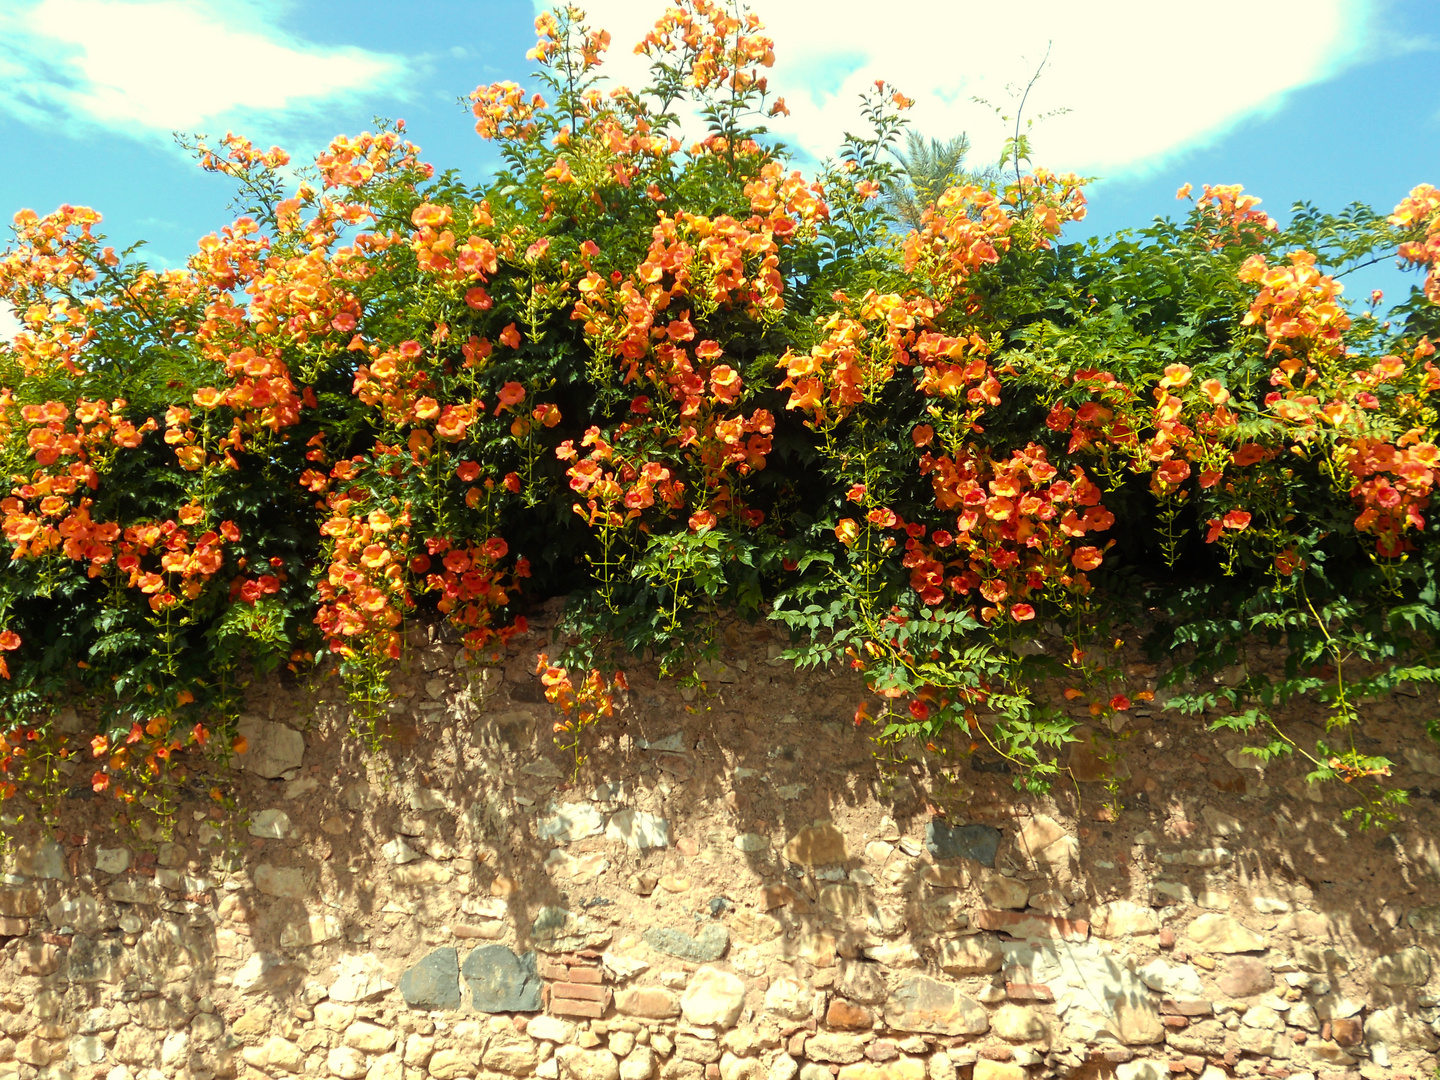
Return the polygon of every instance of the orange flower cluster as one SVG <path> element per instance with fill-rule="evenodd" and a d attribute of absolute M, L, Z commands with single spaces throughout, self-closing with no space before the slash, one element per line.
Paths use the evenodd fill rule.
<path fill-rule="evenodd" d="M 72 302 L 73 287 L 94 281 L 100 269 L 114 267 L 119 260 L 112 248 L 101 249 L 92 231 L 102 217 L 92 209 L 65 205 L 43 217 L 24 209 L 14 216 L 15 245 L 0 260 L 0 297 L 10 302 L 22 324 L 9 347 L 27 376 L 58 369 L 75 376 L 81 372 L 81 355 L 95 337 L 89 322 L 93 305 Z M 143 282 L 136 285 L 143 292 Z"/>
<path fill-rule="evenodd" d="M 533 117 L 547 106 L 545 100 L 537 93 L 527 97 L 523 88 L 510 80 L 476 88 L 469 96 L 476 121 L 475 130 L 484 140 L 501 139 L 515 141 L 522 141 L 534 136 L 538 126 Z"/>
<path fill-rule="evenodd" d="M 1002 461 L 979 449 L 955 459 L 926 452 L 920 459 L 920 473 L 930 477 L 938 510 L 957 513 L 954 529 L 931 529 L 927 544 L 925 526 L 893 524 L 908 531 L 904 565 L 911 571 L 910 584 L 926 604 L 939 604 L 948 596 L 965 597 L 977 590 L 987 605 L 980 608 L 980 617 L 988 623 L 1006 610 L 1014 621 L 1026 621 L 1036 614 L 1032 601 L 1053 585 L 1082 596 L 1091 589 L 1086 573 L 1102 563 L 1102 550 L 1094 545 L 1071 546 L 1091 533 L 1109 530 L 1115 518 L 1101 503 L 1101 491 L 1078 465 L 1072 468 L 1069 479 L 1063 479 L 1042 448 L 1033 443 Z M 887 519 L 875 523 L 892 526 Z"/>
<path fill-rule="evenodd" d="M 314 621 L 327 637 L 330 650 L 343 656 L 352 656 L 361 651 L 398 659 L 402 640 L 397 630 L 403 620 L 403 611 L 414 605 L 407 587 L 405 564 L 392 545 L 392 529 L 409 525 L 407 513 L 394 520 L 386 511 L 377 509 L 365 513 L 362 507 L 371 501 L 368 490 L 357 485 L 343 492 L 331 492 L 325 500 L 333 515 L 320 526 L 321 535 L 329 539 L 327 576 L 316 585 L 321 604 Z M 404 546 L 409 537 L 402 536 L 400 546 Z"/>
<path fill-rule="evenodd" d="M 601 719 L 613 716 L 614 694 L 630 690 L 624 671 L 618 672 L 609 680 L 599 669 L 591 669 L 582 677 L 577 687 L 568 669 L 551 664 L 547 655 L 542 653 L 538 657 L 536 673 L 540 675 L 547 700 L 561 711 L 566 718 L 553 724 L 556 736 L 578 737 L 580 731 Z M 571 746 L 579 747 L 577 741 Z"/>
<path fill-rule="evenodd" d="M 128 576 L 127 584 L 149 597 L 149 607 L 158 614 L 199 597 L 208 581 L 220 571 L 224 562 L 223 545 L 240 539 L 239 529 L 233 522 L 224 521 L 218 530 L 207 530 L 193 539 L 184 526 L 204 523 L 204 508 L 192 504 L 181 509 L 178 522 L 173 519 L 131 526 L 125 529 L 116 564 L 119 571 Z M 159 554 L 159 572 L 146 569 L 143 560 L 153 554 Z"/>
<path fill-rule="evenodd" d="M 1194 202 L 1199 213 L 1195 229 L 1209 249 L 1223 248 L 1232 244 L 1253 243 L 1278 229 L 1278 222 L 1256 208 L 1262 200 L 1256 196 L 1243 194 L 1243 185 L 1207 185 L 1203 186 L 1202 196 Z M 1190 198 L 1192 187 L 1188 182 L 1177 191 L 1176 199 Z"/>
<path fill-rule="evenodd" d="M 1290 267 L 1270 267 L 1263 256 L 1256 254 L 1247 259 L 1239 271 L 1240 281 L 1260 284 L 1260 290 L 1242 321 L 1243 326 L 1262 324 L 1269 342 L 1266 357 L 1277 351 L 1288 358 L 1302 351 L 1321 357 L 1339 356 L 1344 350 L 1343 335 L 1350 325 L 1350 318 L 1337 300 L 1344 286 L 1317 270 L 1313 253 L 1301 250 L 1290 254 Z"/>
<path fill-rule="evenodd" d="M 512 573 L 501 573 L 498 563 L 508 555 L 508 544 L 500 537 L 492 537 L 482 543 L 455 544 L 444 538 L 430 538 L 425 541 L 426 554 L 418 555 L 411 563 L 412 573 L 425 575 L 426 588 L 440 593 L 439 610 L 465 632 L 464 645 L 473 653 L 495 640 L 505 643 L 515 634 L 526 632 L 527 626 L 523 616 L 507 627 L 493 627 L 494 613 L 509 604 L 509 591 L 518 580 L 531 576 L 528 560 L 519 558 Z"/>
<path fill-rule="evenodd" d="M 1416 265 L 1428 267 L 1423 289 L 1426 296 L 1432 303 L 1440 304 L 1440 189 L 1428 184 L 1422 184 L 1413 189 L 1407 198 L 1400 203 L 1388 219 L 1389 224 L 1403 229 L 1424 230 L 1424 238 L 1407 241 L 1401 245 L 1398 252 L 1401 259 Z"/>
<path fill-rule="evenodd" d="M 804 355 L 789 351 L 777 363 L 787 373 L 779 388 L 792 391 L 786 409 L 798 409 L 810 414 L 806 424 L 819 430 L 840 423 L 854 408 L 871 397 L 892 378 L 898 365 L 922 364 L 920 384 L 926 394 L 943 397 L 963 393 L 966 398 L 979 385 L 979 400 L 990 400 L 998 390 L 983 360 L 966 360 L 966 355 L 984 354 L 985 346 L 979 339 L 958 340 L 927 331 L 937 311 L 931 300 L 923 296 L 905 298 L 898 294 L 881 294 L 871 289 L 856 307 L 842 293 L 833 297 L 841 307 L 822 323 L 823 338 Z"/>
<path fill-rule="evenodd" d="M 679 53 L 688 75 L 688 84 L 702 94 L 716 87 L 741 92 L 754 88 L 764 91 L 766 81 L 757 73 L 760 67 L 772 67 L 775 58 L 773 41 L 759 32 L 763 27 L 757 16 L 747 13 L 737 17 L 727 4 L 713 0 L 678 0 L 635 48 L 635 52 L 652 58 Z"/>

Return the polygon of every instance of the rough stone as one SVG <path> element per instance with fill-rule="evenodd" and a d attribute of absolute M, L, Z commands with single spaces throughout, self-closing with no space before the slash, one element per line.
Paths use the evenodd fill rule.
<path fill-rule="evenodd" d="M 330 999 L 340 1002 L 360 1002 L 387 992 L 396 985 L 386 976 L 383 966 L 375 954 L 367 953 L 342 957 L 337 965 L 337 976 L 328 990 Z"/>
<path fill-rule="evenodd" d="M 1136 934 L 1150 934 L 1158 932 L 1160 923 L 1158 915 L 1152 908 L 1124 900 L 1116 900 L 1099 905 L 1093 911 L 1090 919 L 1092 932 L 1097 936 L 1108 939 L 1120 938 Z"/>
<path fill-rule="evenodd" d="M 306 897 L 305 873 L 302 869 L 278 867 L 268 864 L 261 864 L 255 867 L 254 876 L 255 887 L 263 894 L 279 897 L 295 899 L 302 899 Z"/>
<path fill-rule="evenodd" d="M 87 893 L 65 897 L 46 908 L 46 916 L 55 928 L 68 927 L 72 933 L 94 934 L 119 924 L 113 911 Z"/>
<path fill-rule="evenodd" d="M 245 739 L 247 744 L 246 752 L 236 758 L 238 768 L 268 779 L 278 778 L 303 764 L 304 740 L 301 734 L 286 725 L 251 716 L 242 716 L 236 728 L 237 734 Z"/>
<path fill-rule="evenodd" d="M 532 1074 L 540 1059 L 534 1041 L 526 1034 L 522 1034 L 507 1024 L 494 1029 L 482 1055 L 482 1065 L 502 1073 L 519 1076 Z"/>
<path fill-rule="evenodd" d="M 634 987 L 620 990 L 615 997 L 615 1004 L 617 1011 L 623 1014 L 654 1020 L 669 1019 L 679 1016 L 682 1010 L 678 996 L 666 989 L 659 987 Z"/>
<path fill-rule="evenodd" d="M 963 994 L 957 986 L 923 976 L 913 976 L 902 981 L 886 1001 L 884 1011 L 885 1023 L 897 1030 L 952 1036 L 981 1034 L 987 1030 L 989 1022 L 986 1010 L 977 1002 Z"/>
<path fill-rule="evenodd" d="M 1000 1062 L 987 1059 L 980 1059 L 975 1064 L 972 1074 L 972 1080 L 1027 1080 L 1028 1074 L 1024 1067 L 1008 1062 Z"/>
<path fill-rule="evenodd" d="M 731 1027 L 737 1021 L 744 1002 L 745 988 L 743 981 L 733 974 L 711 966 L 703 966 L 695 972 L 680 999 L 683 1015 L 689 1023 L 708 1026 Z"/>
<path fill-rule="evenodd" d="M 0 916 L 9 917 L 26 917 L 40 914 L 44 906 L 44 895 L 39 889 L 30 887 L 20 888 L 0 888 Z"/>
<path fill-rule="evenodd" d="M 574 1080 L 619 1080 L 620 1072 L 618 1063 L 613 1053 L 603 1048 L 589 1049 L 569 1045 L 558 1048 L 555 1055 L 562 1074 Z"/>
<path fill-rule="evenodd" d="M 460 970 L 470 987 L 473 1008 L 489 1013 L 538 1011 L 541 1006 L 541 983 L 535 954 L 531 951 L 521 955 L 502 945 L 489 945 L 471 950 Z"/>
<path fill-rule="evenodd" d="M 764 997 L 764 1007 L 767 1011 L 775 1013 L 792 1020 L 805 1020 L 811 1015 L 814 999 L 814 992 L 795 978 L 781 977 L 774 980 L 766 991 Z"/>
<path fill-rule="evenodd" d="M 837 1080 L 925 1080 L 926 1068 L 924 1059 L 903 1056 L 883 1063 L 861 1062 L 841 1067 Z"/>
<path fill-rule="evenodd" d="M 128 848 L 122 847 L 111 848 L 97 847 L 95 851 L 95 868 L 102 873 L 117 874 L 123 873 L 130 867 L 131 855 Z"/>
<path fill-rule="evenodd" d="M 623 809 L 612 815 L 604 830 L 606 838 L 625 843 L 631 850 L 640 851 L 668 847 L 671 841 L 669 820 L 661 816 L 631 809 Z"/>
<path fill-rule="evenodd" d="M 846 838 L 838 828 L 828 822 L 804 827 L 786 843 L 782 853 L 786 861 L 808 867 L 817 867 L 846 863 L 849 857 Z"/>
<path fill-rule="evenodd" d="M 986 873 L 982 878 L 980 884 L 981 895 L 990 907 L 998 909 L 1024 909 L 1028 903 L 1030 891 L 1026 883 L 1016 878 L 1006 877 L 997 873 Z"/>
<path fill-rule="evenodd" d="M 539 910 L 531 926 L 531 937 L 536 949 L 547 952 L 562 952 L 601 947 L 609 942 L 611 935 L 609 930 L 594 920 L 559 907 L 544 907 Z"/>
<path fill-rule="evenodd" d="M 825 1018 L 826 1026 L 833 1030 L 848 1031 L 861 1031 L 868 1030 L 873 1026 L 874 1016 L 868 1008 L 837 997 L 830 1002 Z"/>
<path fill-rule="evenodd" d="M 1267 946 L 1266 938 L 1245 926 L 1233 917 L 1219 914 L 1204 914 L 1197 917 L 1186 930 L 1186 936 L 1198 951 L 1222 953 L 1241 953 L 1264 950 Z"/>
<path fill-rule="evenodd" d="M 12 860 L 15 872 L 21 876 L 53 880 L 68 880 L 70 876 L 66 863 L 64 848 L 54 840 L 45 840 L 35 844 L 18 845 L 13 849 Z"/>
<path fill-rule="evenodd" d="M 853 961 L 846 961 L 841 964 L 836 985 L 837 992 L 852 1001 L 867 1005 L 878 1005 L 883 1003 L 888 994 L 882 968 L 875 964 Z"/>
<path fill-rule="evenodd" d="M 279 955 L 266 952 L 259 952 L 251 955 L 233 977 L 233 987 L 242 994 L 261 993 L 271 993 L 281 990 L 296 980 L 300 973 L 298 969 L 290 965 Z"/>
<path fill-rule="evenodd" d="M 428 1010 L 452 1010 L 460 1007 L 461 999 L 458 952 L 453 946 L 434 950 L 404 973 L 399 982 L 399 989 L 406 1004 L 413 1008 Z"/>
<path fill-rule="evenodd" d="M 344 1044 L 368 1053 L 381 1053 L 390 1049 L 394 1044 L 396 1036 L 394 1032 L 382 1026 L 363 1020 L 357 1020 L 347 1027 L 342 1036 Z"/>
<path fill-rule="evenodd" d="M 247 1064 L 263 1071 L 278 1070 L 288 1073 L 298 1073 L 304 1068 L 305 1052 L 294 1043 L 277 1035 L 272 1035 L 262 1044 L 245 1048 L 242 1055 Z"/>
<path fill-rule="evenodd" d="M 366 1075 L 367 1067 L 365 1054 L 353 1047 L 341 1046 L 329 1050 L 326 1060 L 326 1066 L 331 1074 L 345 1080 L 358 1080 Z"/>
<path fill-rule="evenodd" d="M 975 824 L 956 827 L 940 821 L 931 820 L 926 827 L 925 846 L 936 859 L 971 859 L 987 867 L 993 868 L 1003 834 L 999 830 L 987 825 Z"/>
<path fill-rule="evenodd" d="M 1370 967 L 1370 976 L 1372 981 L 1388 986 L 1422 986 L 1430 980 L 1432 966 L 1430 954 L 1424 948 L 1412 947 L 1375 958 Z"/>
<path fill-rule="evenodd" d="M 1440 1041 L 1420 1017 L 1408 1014 L 1404 1006 L 1398 1005 L 1369 1014 L 1364 1023 L 1364 1041 L 1373 1047 L 1378 1044 L 1397 1050 L 1434 1050 L 1440 1047 Z"/>
<path fill-rule="evenodd" d="M 1005 1003 L 990 1017 L 993 1033 L 1008 1042 L 1017 1043 L 1049 1043 L 1050 1027 L 1038 1010 L 1032 1007 Z"/>
<path fill-rule="evenodd" d="M 100 983 L 111 984 L 120 982 L 129 969 L 129 958 L 121 941 L 111 938 L 92 939 L 78 934 L 72 941 L 66 959 L 66 975 L 69 981 L 77 983 Z"/>
<path fill-rule="evenodd" d="M 804 1041 L 804 1055 L 812 1061 L 827 1062 L 843 1065 L 860 1061 L 864 1054 L 864 1042 L 861 1037 L 831 1032 L 825 1032 L 812 1036 Z"/>
<path fill-rule="evenodd" d="M 289 835 L 293 828 L 291 818 L 282 810 L 272 808 L 263 810 L 253 816 L 248 828 L 249 835 L 271 839 L 283 839 Z"/>
<path fill-rule="evenodd" d="M 698 936 L 692 936 L 671 928 L 652 928 L 643 932 L 642 937 L 649 946 L 659 952 L 695 963 L 708 963 L 722 958 L 729 944 L 729 931 L 723 923 L 712 922 L 705 925 Z"/>
<path fill-rule="evenodd" d="M 975 935 L 948 939 L 941 943 L 939 958 L 941 968 L 948 974 L 959 976 L 973 976 L 999 971 L 1005 959 L 998 939 L 989 934 Z"/>
<path fill-rule="evenodd" d="M 1231 998 L 1245 998 L 1261 994 L 1273 987 L 1274 979 L 1273 975 L 1263 962 L 1253 958 L 1242 956 L 1234 956 L 1226 961 L 1222 973 L 1217 980 L 1217 984 L 1222 993 Z"/>
<path fill-rule="evenodd" d="M 555 807 L 537 822 L 537 831 L 540 839 L 565 844 L 601 834 L 605 829 L 605 818 L 591 803 L 566 803 Z"/>

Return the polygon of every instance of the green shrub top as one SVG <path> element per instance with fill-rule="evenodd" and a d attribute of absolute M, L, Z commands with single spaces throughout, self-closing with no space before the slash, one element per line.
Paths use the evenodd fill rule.
<path fill-rule="evenodd" d="M 1131 707 L 1096 645 L 1107 614 L 1153 609 L 1164 645 L 1196 644 L 1217 664 L 1255 629 L 1290 644 L 1289 677 L 1182 700 L 1265 734 L 1262 755 L 1295 748 L 1263 710 L 1300 692 L 1321 694 L 1343 730 L 1363 694 L 1435 674 L 1435 480 L 1440 191 L 1419 186 L 1387 217 L 1358 205 L 1335 217 L 1301 205 L 1283 230 L 1237 187 L 1206 187 L 1182 219 L 1079 244 L 1062 242 L 1063 225 L 1085 215 L 1084 180 L 1031 166 L 1024 137 L 1006 145 L 1007 171 L 944 189 L 912 230 L 898 226 L 892 192 L 919 189 L 892 160 L 909 100 L 881 82 L 860 103 L 864 126 L 815 177 L 794 170 L 765 130 L 773 49 L 754 16 L 725 3 L 690 0 L 670 8 L 639 48 L 652 62 L 649 88 L 608 88 L 598 73 L 609 38 L 571 8 L 537 19 L 540 94 L 503 82 L 471 94 L 478 134 L 500 146 L 504 170 L 477 183 L 425 164 L 400 125 L 334 141 L 291 186 L 287 154 L 235 137 L 193 147 L 203 168 L 231 178 L 242 216 L 202 240 L 184 270 L 157 271 L 104 245 L 94 210 L 21 211 L 0 266 L 0 292 L 23 326 L 0 350 L 0 451 L 12 486 L 0 507 L 11 558 L 0 580 L 4 793 L 41 797 L 58 783 L 57 756 L 86 755 L 95 789 L 155 803 L 197 750 L 230 754 L 243 673 L 337 656 L 364 729 L 379 717 L 407 620 L 444 618 L 483 657 L 523 628 L 526 604 L 565 592 L 582 642 L 542 674 L 568 740 L 608 709 L 627 654 L 652 648 L 667 672 L 690 673 L 719 611 L 778 620 L 793 632 L 798 664 L 850 663 L 875 693 L 856 710 L 885 736 L 988 742 L 1040 784 L 1074 721 L 1028 695 L 1037 662 L 1016 646 L 1043 624 L 1069 642 L 1060 660 L 1104 712 Z M 1386 319 L 1343 298 L 1345 270 L 1395 255 L 1428 275 Z M 1317 777 L 1383 777 L 1387 767 L 1338 736 L 1310 755 Z M 72 741 L 48 717 L 78 701 L 98 726 Z M 709 135 L 685 146 L 675 117 L 682 104 L 702 115 Z"/>

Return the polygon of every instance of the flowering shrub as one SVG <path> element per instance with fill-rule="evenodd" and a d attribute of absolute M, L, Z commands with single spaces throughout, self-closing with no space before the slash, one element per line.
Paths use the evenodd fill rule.
<path fill-rule="evenodd" d="M 671 7 L 636 49 L 652 61 L 649 88 L 607 88 L 599 74 L 610 39 L 572 7 L 538 18 L 535 89 L 499 82 L 471 94 L 478 135 L 499 145 L 504 170 L 473 185 L 427 165 L 400 125 L 334 141 L 291 184 L 288 155 L 235 136 L 193 146 L 202 167 L 235 183 L 245 213 L 202 241 L 184 269 L 159 272 L 104 245 L 94 210 L 21 211 L 0 266 L 0 296 L 20 315 L 21 331 L 0 347 L 0 450 L 12 486 L 0 506 L 10 558 L 0 581 L 0 794 L 52 798 L 83 756 L 93 789 L 162 809 L 198 754 L 244 752 L 232 728 L 245 678 L 334 656 L 353 697 L 356 730 L 375 733 L 410 620 L 445 620 L 469 651 L 487 657 L 523 629 L 527 604 L 563 592 L 582 644 L 541 667 L 559 738 L 578 752 L 583 729 L 611 715 L 627 655 L 652 648 L 667 672 L 692 677 L 720 611 L 776 620 L 790 630 L 797 665 L 849 664 L 874 692 L 854 713 L 881 737 L 967 753 L 988 743 L 1031 785 L 1047 781 L 1075 722 L 1055 703 L 1032 700 L 1036 628 L 1064 636 L 1063 665 L 1100 715 L 1132 707 L 1097 643 L 1130 582 L 1145 583 L 1158 647 L 1196 646 L 1194 670 L 1229 661 L 1245 633 L 1261 631 L 1290 644 L 1290 674 L 1175 700 L 1262 735 L 1257 754 L 1308 753 L 1317 778 L 1383 780 L 1388 766 L 1347 741 L 1362 698 L 1402 680 L 1432 680 L 1437 607 L 1431 498 L 1437 469 L 1440 193 L 1419 186 L 1386 218 L 1358 206 L 1335 218 L 1300 206 L 1284 230 L 1238 187 L 1206 187 L 1183 219 L 1081 246 L 1062 241 L 1063 226 L 1085 215 L 1084 179 L 1021 166 L 1029 144 L 1012 145 L 1013 183 L 946 190 L 907 235 L 887 215 L 877 195 L 898 176 L 886 152 L 903 131 L 908 98 L 881 82 L 860 103 L 866 124 L 814 178 L 793 170 L 762 124 L 787 108 L 766 83 L 774 52 L 758 20 L 733 4 L 687 0 Z M 1346 301 L 1340 282 L 1347 268 L 1392 255 L 1426 276 L 1386 320 Z M 1331 708 L 1332 739 L 1312 752 L 1295 746 L 1265 709 L 1313 693 Z M 51 720 L 62 703 L 83 703 L 99 727 L 77 736 Z M 687 145 L 675 110 L 684 101 L 704 119 L 707 136 Z M 1380 785 L 1362 800 L 1370 815 L 1401 795 Z"/>

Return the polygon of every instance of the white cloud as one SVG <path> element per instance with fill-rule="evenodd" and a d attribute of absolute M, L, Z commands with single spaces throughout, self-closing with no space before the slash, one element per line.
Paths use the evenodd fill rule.
<path fill-rule="evenodd" d="M 21 325 L 9 304 L 0 300 L 0 341 L 11 341 L 17 332 L 21 329 Z"/>
<path fill-rule="evenodd" d="M 266 4 L 244 0 L 39 0 L 0 15 L 0 108 L 34 123 L 59 116 L 145 135 L 185 131 L 304 111 L 318 103 L 373 90 L 393 88 L 404 69 L 401 59 L 356 48 L 323 48 L 295 40 L 277 28 Z"/>
<path fill-rule="evenodd" d="M 1007 105 L 1007 84 L 1026 83 L 1050 45 L 1050 63 L 1025 109 L 1029 117 L 1068 108 L 1031 131 L 1039 163 L 1055 168 L 1114 176 L 1153 169 L 1170 156 L 1218 136 L 1238 122 L 1276 107 L 1287 92 L 1323 80 L 1361 58 L 1374 30 L 1375 15 L 1362 0 L 1249 0 L 1234 12 L 1167 0 L 1030 0 L 1020 8 L 1002 9 L 991 0 L 895 0 L 887 5 L 841 0 L 761 0 L 755 7 L 776 43 L 777 63 L 770 80 L 794 113 L 773 130 L 817 159 L 834 154 L 846 129 L 859 130 L 858 93 L 881 77 L 917 101 L 910 115 L 919 131 L 942 138 L 966 130 L 975 146 L 972 166 L 996 159 L 1007 132 L 993 112 L 972 101 L 976 96 Z M 654 0 L 591 0 L 585 5 L 593 23 L 613 31 L 613 74 L 631 86 L 644 83 L 644 60 L 628 54 L 659 14 Z"/>

